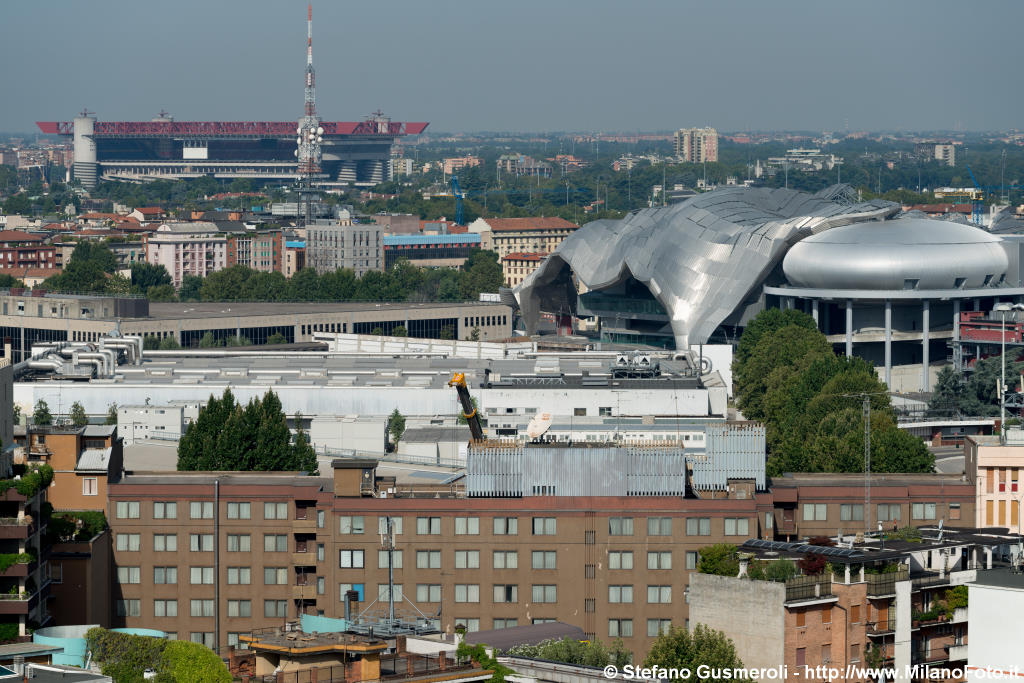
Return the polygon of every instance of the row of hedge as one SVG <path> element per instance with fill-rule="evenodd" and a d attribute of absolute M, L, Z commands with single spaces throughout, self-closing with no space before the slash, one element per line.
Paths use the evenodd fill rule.
<path fill-rule="evenodd" d="M 164 639 L 116 632 L 96 627 L 86 632 L 86 643 L 94 661 L 100 665 L 102 673 L 120 683 L 145 683 L 145 671 L 150 670 L 156 673 L 155 683 L 230 683 L 232 678 L 224 662 L 211 650 L 201 644 L 184 641 L 169 641 Z"/>
<path fill-rule="evenodd" d="M 39 491 L 48 487 L 51 483 L 53 479 L 53 470 L 51 466 L 47 465 L 42 465 L 28 472 L 17 479 L 6 479 L 0 480 L 0 496 L 2 496 L 9 490 L 13 488 L 20 494 L 27 498 L 31 498 Z"/>

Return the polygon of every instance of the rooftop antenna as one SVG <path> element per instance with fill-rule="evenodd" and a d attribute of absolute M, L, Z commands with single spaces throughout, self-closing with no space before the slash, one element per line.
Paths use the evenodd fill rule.
<path fill-rule="evenodd" d="M 387 551 L 388 557 L 388 582 L 389 589 L 388 602 L 388 616 L 389 624 L 394 625 L 395 621 L 394 596 L 393 553 L 395 548 L 394 539 L 393 522 L 391 517 L 387 515 L 385 528 L 380 532 L 381 540 L 381 549 Z"/>
<path fill-rule="evenodd" d="M 305 221 L 307 225 L 310 221 L 314 194 L 312 190 L 312 181 L 321 172 L 322 150 L 321 144 L 324 130 L 316 113 L 315 98 L 315 75 L 312 52 L 312 7 L 309 3 L 307 18 L 307 60 L 304 81 L 304 115 L 298 120 L 297 135 L 297 148 L 295 152 L 298 164 L 297 168 L 299 179 L 300 203 L 304 197 L 306 210 Z"/>

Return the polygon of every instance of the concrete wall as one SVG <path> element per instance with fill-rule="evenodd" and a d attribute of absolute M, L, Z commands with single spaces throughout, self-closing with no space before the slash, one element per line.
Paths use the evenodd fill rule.
<path fill-rule="evenodd" d="M 310 421 L 309 438 L 315 448 L 348 449 L 373 452 L 383 452 L 385 444 L 386 419 L 368 414 L 367 416 L 316 416 Z"/>
<path fill-rule="evenodd" d="M 1018 628 L 1007 628 L 1009 620 L 1016 619 L 1024 610 L 1024 581 L 1020 581 L 1016 587 L 999 587 L 975 584 L 969 584 L 968 651 L 967 681 L 991 680 L 992 676 L 985 676 L 977 669 L 996 669 L 1003 672 L 1013 671 L 1008 677 L 1020 676 L 1024 668 L 1024 653 Z"/>
<path fill-rule="evenodd" d="M 690 628 L 700 623 L 724 632 L 734 643 L 738 654 L 745 667 L 778 667 L 784 660 L 785 611 L 785 584 L 710 575 L 693 572 L 690 577 L 689 596 Z"/>
<path fill-rule="evenodd" d="M 140 440 L 155 438 L 178 439 L 183 433 L 184 429 L 183 406 L 145 405 L 141 406 L 118 406 L 118 433 L 123 436 L 125 444 L 130 445 Z"/>

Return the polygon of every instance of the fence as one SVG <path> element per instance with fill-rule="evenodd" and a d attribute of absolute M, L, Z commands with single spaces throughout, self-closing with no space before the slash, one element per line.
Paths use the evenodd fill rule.
<path fill-rule="evenodd" d="M 874 596 L 895 595 L 897 581 L 906 581 L 909 577 L 909 571 L 905 570 L 897 572 L 878 574 L 866 574 L 865 577 L 867 585 L 867 595 Z"/>
<path fill-rule="evenodd" d="M 811 576 L 799 576 L 786 580 L 786 602 L 819 599 L 833 596 L 831 578 L 826 576 L 815 575 Z"/>

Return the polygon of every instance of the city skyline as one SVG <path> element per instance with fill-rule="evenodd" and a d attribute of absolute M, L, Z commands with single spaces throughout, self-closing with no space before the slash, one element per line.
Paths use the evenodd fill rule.
<path fill-rule="evenodd" d="M 985 3 L 995 21 L 978 22 L 983 50 L 962 39 L 959 47 L 947 40 L 953 3 L 866 3 L 855 11 L 809 3 L 701 5 L 651 2 L 626 7 L 605 2 L 547 7 L 535 2 L 519 3 L 511 16 L 495 8 L 454 1 L 434 4 L 401 3 L 390 15 L 363 5 L 316 4 L 314 14 L 319 109 L 324 120 L 360 120 L 378 107 L 396 119 L 431 121 L 431 131 L 532 130 L 650 131 L 709 125 L 722 130 L 989 130 L 1019 127 L 1013 115 L 1024 98 L 1010 86 L 1015 27 L 1024 12 L 1009 1 Z M 293 120 L 301 115 L 306 3 L 231 2 L 206 5 L 186 0 L 169 7 L 116 2 L 85 6 L 75 3 L 8 3 L 0 33 L 0 52 L 11 65 L 0 131 L 34 133 L 36 120 L 67 120 L 86 106 L 102 120 L 147 120 L 164 109 L 180 120 Z"/>

